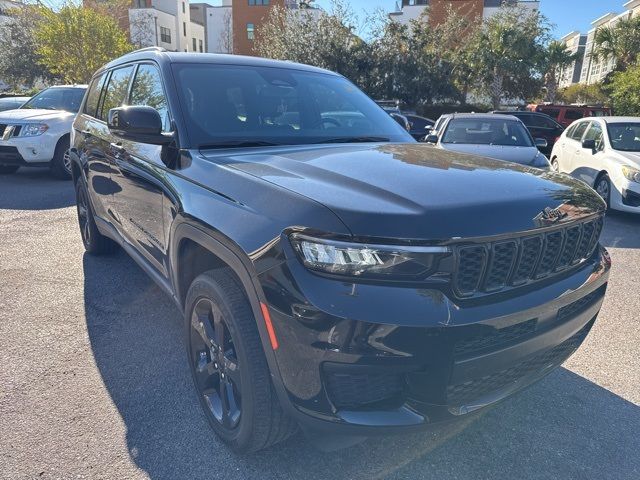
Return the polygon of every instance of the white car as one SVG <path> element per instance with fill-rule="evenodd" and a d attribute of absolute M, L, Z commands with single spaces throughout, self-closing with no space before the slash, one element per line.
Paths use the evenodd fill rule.
<path fill-rule="evenodd" d="M 57 178 L 71 179 L 70 161 L 68 153 L 70 142 L 70 134 L 73 121 L 80 107 L 87 85 L 75 85 L 73 86 L 58 86 L 45 89 L 32 98 L 18 109 L 0 112 L 0 174 L 10 174 L 16 172 L 21 166 L 48 166 Z"/>
<path fill-rule="evenodd" d="M 640 213 L 640 117 L 594 117 L 579 120 L 570 125 L 557 141 L 551 155 L 552 170 L 568 173 L 592 186 L 602 197 L 611 209 L 629 212 Z"/>

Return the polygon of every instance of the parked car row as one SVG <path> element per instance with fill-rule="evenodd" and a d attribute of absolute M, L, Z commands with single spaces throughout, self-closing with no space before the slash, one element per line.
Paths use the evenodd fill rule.
<path fill-rule="evenodd" d="M 435 120 L 420 116 L 414 113 L 400 111 L 398 102 L 386 100 L 379 100 L 375 102 L 384 110 L 398 123 L 409 132 L 412 137 L 418 141 L 424 141 L 426 136 L 429 134 L 435 123 Z"/>
<path fill-rule="evenodd" d="M 523 122 L 514 116 L 493 114 L 447 115 L 440 119 L 425 144 L 419 142 L 344 77 L 315 67 L 251 57 L 172 53 L 159 49 L 145 49 L 117 59 L 96 71 L 74 121 L 70 156 L 81 238 L 89 255 L 108 254 L 120 246 L 167 292 L 184 315 L 184 337 L 195 390 L 210 426 L 234 451 L 256 451 L 283 440 L 298 428 L 329 447 L 350 445 L 375 434 L 421 430 L 439 422 L 456 420 L 508 397 L 552 371 L 579 347 L 594 324 L 604 298 L 610 267 L 609 255 L 599 243 L 606 204 L 582 181 L 540 168 L 549 165 Z M 636 127 L 615 128 L 610 144 L 618 148 L 636 148 Z M 524 164 L 488 159 L 487 155 Z"/>

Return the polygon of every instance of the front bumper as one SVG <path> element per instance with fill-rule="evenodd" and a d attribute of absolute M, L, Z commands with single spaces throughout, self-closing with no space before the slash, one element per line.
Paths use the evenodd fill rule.
<path fill-rule="evenodd" d="M 610 200 L 611 209 L 633 213 L 640 213 L 640 184 L 633 182 L 623 178 L 612 179 L 612 184 Z"/>
<path fill-rule="evenodd" d="M 393 287 L 367 284 L 356 284 L 325 278 L 309 272 L 294 258 L 269 269 L 259 276 L 280 346 L 274 353 L 279 373 L 276 379 L 282 388 L 285 406 L 300 423 L 311 429 L 357 435 L 425 428 L 433 423 L 455 419 L 498 401 L 542 377 L 559 365 L 577 349 L 588 333 L 600 309 L 606 288 L 610 266 L 606 251 L 599 247 L 592 257 L 577 270 L 552 279 L 552 283 L 540 284 L 482 298 L 463 300 L 451 298 L 438 288 Z"/>
<path fill-rule="evenodd" d="M 21 165 L 26 166 L 36 164 L 44 164 L 49 162 L 53 159 L 59 135 L 47 132 L 45 134 L 33 137 L 12 137 L 6 140 L 0 139 L 0 163 L 7 165 Z"/>

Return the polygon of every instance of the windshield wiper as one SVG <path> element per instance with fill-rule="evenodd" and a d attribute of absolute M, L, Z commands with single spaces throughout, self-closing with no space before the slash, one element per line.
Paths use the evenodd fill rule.
<path fill-rule="evenodd" d="M 325 139 L 314 143 L 318 144 L 341 143 L 368 143 L 387 142 L 391 140 L 387 137 L 371 136 L 355 136 L 353 137 L 340 137 Z"/>
<path fill-rule="evenodd" d="M 211 144 L 200 145 L 199 149 L 213 149 L 236 148 L 262 147 L 265 146 L 279 146 L 282 144 L 265 141 L 247 141 L 241 140 L 239 141 L 228 141 Z"/>

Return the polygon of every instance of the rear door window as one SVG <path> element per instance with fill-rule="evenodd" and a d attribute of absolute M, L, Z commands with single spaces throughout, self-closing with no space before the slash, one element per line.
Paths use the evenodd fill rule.
<path fill-rule="evenodd" d="M 129 86 L 134 67 L 132 66 L 128 66 L 112 71 L 112 72 L 108 82 L 99 119 L 106 121 L 110 109 L 117 108 L 126 105 Z"/>
<path fill-rule="evenodd" d="M 569 137 L 570 138 L 577 141 L 581 141 L 582 137 L 584 134 L 590 122 L 585 121 L 578 124 L 573 131 L 570 132 Z"/>
<path fill-rule="evenodd" d="M 577 120 L 582 118 L 585 116 L 583 111 L 581 110 L 571 109 L 567 109 L 565 113 L 565 119 L 570 120 Z"/>
<path fill-rule="evenodd" d="M 560 109 L 548 108 L 544 108 L 539 110 L 540 112 L 544 113 L 557 120 L 559 119 L 560 113 Z"/>
<path fill-rule="evenodd" d="M 92 117 L 96 117 L 96 111 L 97 113 L 100 98 L 104 85 L 107 76 L 106 72 L 96 78 L 92 81 L 87 94 L 87 99 L 84 106 L 83 113 L 84 113 Z"/>
<path fill-rule="evenodd" d="M 529 123 L 524 122 L 528 126 L 547 129 L 552 130 L 557 128 L 558 126 L 552 119 L 539 115 L 531 115 L 530 117 Z"/>
<path fill-rule="evenodd" d="M 408 120 L 410 121 L 412 130 L 424 130 L 428 127 L 432 126 L 433 124 L 434 123 L 426 119 L 416 116 L 407 116 Z"/>

